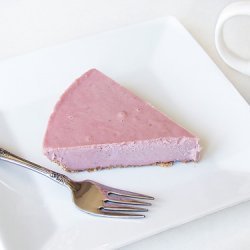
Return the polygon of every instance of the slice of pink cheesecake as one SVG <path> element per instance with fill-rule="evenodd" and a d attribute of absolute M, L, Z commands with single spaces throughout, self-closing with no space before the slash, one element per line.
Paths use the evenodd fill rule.
<path fill-rule="evenodd" d="M 163 114 L 147 103 L 96 69 L 91 69 L 75 81 L 66 91 L 61 97 L 55 107 L 48 124 L 43 147 L 45 155 L 51 160 L 59 164 L 69 171 L 76 171 L 125 166 L 139 166 L 180 161 L 185 162 L 198 160 L 200 148 L 198 138 L 194 136 L 186 130 L 175 123 Z"/>

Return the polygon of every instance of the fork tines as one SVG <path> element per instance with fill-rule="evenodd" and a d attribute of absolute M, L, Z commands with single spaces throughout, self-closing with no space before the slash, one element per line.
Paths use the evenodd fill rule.
<path fill-rule="evenodd" d="M 143 200 L 154 200 L 154 197 L 138 193 L 117 189 L 112 189 L 114 190 L 110 190 L 107 194 L 107 198 L 104 202 L 104 204 L 101 210 L 103 214 L 109 216 L 113 217 L 126 218 L 143 218 L 146 216 L 142 214 L 138 214 L 135 212 L 146 212 L 149 210 L 140 206 L 149 206 L 152 204 Z"/>

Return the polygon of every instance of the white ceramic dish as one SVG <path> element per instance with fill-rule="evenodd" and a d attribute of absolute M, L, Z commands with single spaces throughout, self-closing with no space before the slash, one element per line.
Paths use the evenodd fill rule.
<path fill-rule="evenodd" d="M 4 61 L 0 65 L 0 126 L 1 146 L 38 163 L 61 172 L 60 168 L 51 163 L 43 156 L 41 146 L 48 117 L 58 97 L 74 79 L 90 68 L 96 67 L 143 98 L 149 101 L 179 123 L 200 137 L 204 148 L 201 161 L 197 164 L 177 164 L 171 168 L 151 167 L 106 170 L 101 172 L 68 174 L 71 178 L 78 180 L 86 178 L 96 180 L 109 185 L 153 195 L 156 199 L 145 220 L 128 220 L 104 219 L 90 216 L 77 210 L 70 201 L 70 193 L 62 187 L 46 178 L 13 165 L 0 162 L 0 228 L 1 244 L 8 249 L 105 249 L 116 248 L 246 200 L 250 199 L 250 140 L 250 114 L 248 105 L 202 49 L 178 21 L 172 16 L 73 41 L 68 43 Z"/>

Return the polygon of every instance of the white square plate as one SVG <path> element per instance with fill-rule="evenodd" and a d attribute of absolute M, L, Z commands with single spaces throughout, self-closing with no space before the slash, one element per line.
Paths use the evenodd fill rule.
<path fill-rule="evenodd" d="M 0 228 L 1 244 L 8 249 L 103 249 L 116 248 L 246 200 L 250 199 L 250 117 L 249 108 L 247 104 L 208 56 L 179 22 L 173 16 L 135 25 L 85 38 L 4 61 L 0 65 L 0 142 L 2 147 L 38 163 L 61 172 L 62 170 L 43 156 L 41 146 L 48 118 L 57 99 L 73 80 L 92 67 L 99 69 L 163 111 L 169 116 L 201 138 L 201 143 L 204 149 L 200 163 L 176 164 L 171 168 L 153 167 L 146 167 L 109 170 L 91 173 L 66 174 L 75 180 L 92 179 L 119 188 L 145 193 L 156 197 L 146 219 L 134 220 L 105 219 L 91 216 L 81 212 L 74 207 L 68 190 L 44 177 L 16 166 L 0 162 Z"/>

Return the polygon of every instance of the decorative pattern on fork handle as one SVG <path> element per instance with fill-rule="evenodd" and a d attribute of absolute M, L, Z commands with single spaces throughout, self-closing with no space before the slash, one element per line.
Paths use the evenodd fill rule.
<path fill-rule="evenodd" d="M 1 148 L 0 149 L 0 160 L 2 155 L 3 157 L 7 155 L 5 154 L 9 153 L 5 150 Z"/>

